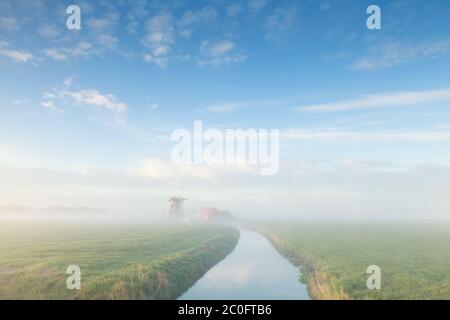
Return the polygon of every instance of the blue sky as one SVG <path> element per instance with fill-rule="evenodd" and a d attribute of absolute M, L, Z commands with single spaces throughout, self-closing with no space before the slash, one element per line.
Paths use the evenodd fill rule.
<path fill-rule="evenodd" d="M 450 205 L 445 188 L 450 166 L 450 3 L 444 0 L 430 1 L 409 0 L 381 1 L 278 1 L 260 0 L 238 1 L 18 1 L 0 0 L 0 175 L 4 175 L 0 205 L 6 208 L 68 206 L 100 207 L 112 211 L 126 208 L 131 201 L 137 217 L 144 211 L 159 213 L 177 182 L 193 200 L 191 208 L 215 204 L 248 214 L 256 211 L 271 214 L 281 203 L 291 203 L 303 210 L 291 210 L 290 215 L 339 213 L 357 215 L 363 205 L 371 215 L 389 216 L 398 214 L 449 217 Z M 191 129 L 195 120 L 202 120 L 207 127 L 281 129 L 280 175 L 264 179 L 248 171 L 208 168 L 196 174 L 198 168 L 173 168 L 170 163 L 170 133 L 179 127 Z M 73 3 L 81 7 L 82 30 L 67 30 L 65 8 Z M 379 4 L 382 14 L 382 30 L 368 30 L 366 9 L 371 4 Z M 229 184 L 240 181 L 234 193 L 228 191 Z M 272 200 L 257 207 L 261 195 Z"/>

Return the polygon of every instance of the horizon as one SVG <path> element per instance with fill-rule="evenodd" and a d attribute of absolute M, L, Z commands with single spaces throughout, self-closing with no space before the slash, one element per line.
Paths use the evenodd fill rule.
<path fill-rule="evenodd" d="M 0 220 L 75 219 L 91 221 L 147 221 L 163 218 L 169 197 L 180 193 L 189 200 L 186 212 L 209 206 L 227 210 L 243 218 L 366 221 L 450 221 L 450 200 L 448 189 L 450 178 L 450 35 L 450 3 L 446 1 L 375 1 L 381 9 L 381 30 L 370 30 L 367 26 L 369 1 L 271 1 L 267 0 L 190 2 L 186 1 L 103 1 L 95 4 L 88 1 L 3 1 L 0 6 Z M 271 162 L 279 166 L 267 176 L 260 174 L 268 162 L 261 161 L 261 149 L 254 162 L 245 160 L 252 141 L 243 155 L 237 150 L 231 163 L 177 163 L 172 159 L 176 142 L 172 138 L 176 130 L 186 130 L 193 135 L 192 156 L 195 162 L 195 124 L 201 120 L 204 132 L 226 135 L 229 130 L 279 131 L 279 141 L 272 135 Z M 81 12 L 81 30 L 67 29 L 67 6 L 78 4 Z M 220 144 L 215 151 L 225 149 Z"/>

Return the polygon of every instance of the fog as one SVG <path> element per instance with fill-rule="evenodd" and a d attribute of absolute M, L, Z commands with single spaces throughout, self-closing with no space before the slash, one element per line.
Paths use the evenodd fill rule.
<path fill-rule="evenodd" d="M 325 168 L 309 163 L 299 164 L 291 163 L 280 167 L 280 173 L 275 176 L 265 177 L 259 175 L 257 169 L 250 167 L 231 168 L 208 166 L 200 173 L 196 172 L 199 168 L 186 169 L 184 172 L 159 159 L 154 169 L 148 167 L 155 163 L 148 162 L 145 167 L 128 171 L 72 171 L 11 167 L 0 167 L 0 219 L 77 221 L 141 223 L 164 219 L 169 197 L 179 193 L 189 201 L 185 204 L 185 214 L 194 216 L 201 207 L 214 207 L 232 212 L 236 217 L 244 219 L 293 219 L 327 221 L 362 221 L 366 220 L 407 221 L 450 221 L 450 198 L 448 194 L 448 182 L 450 178 L 449 166 L 423 165 L 393 170 L 367 163 L 331 163 Z M 164 171 L 157 168 L 167 166 Z"/>

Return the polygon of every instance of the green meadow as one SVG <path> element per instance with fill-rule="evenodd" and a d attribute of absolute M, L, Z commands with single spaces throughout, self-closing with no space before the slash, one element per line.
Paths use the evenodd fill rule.
<path fill-rule="evenodd" d="M 220 226 L 187 224 L 181 225 L 105 226 L 41 224 L 19 224 L 1 223 L 0 228 L 0 299 L 176 299 L 207 271 L 232 251 L 239 238 L 239 232 L 234 229 Z M 66 281 L 69 276 L 66 272 L 69 265 L 78 265 L 81 270 L 81 290 L 67 290 Z"/>
<path fill-rule="evenodd" d="M 317 299 L 347 298 L 354 299 L 450 299 L 450 224 L 385 224 L 381 223 L 365 224 L 354 224 L 338 223 L 334 224 L 316 223 L 263 223 L 255 227 L 269 239 L 279 251 L 299 267 L 303 266 L 304 280 L 308 283 L 310 294 Z M 381 290 L 369 290 L 366 284 L 368 277 L 366 270 L 369 265 L 378 265 L 381 269 Z"/>

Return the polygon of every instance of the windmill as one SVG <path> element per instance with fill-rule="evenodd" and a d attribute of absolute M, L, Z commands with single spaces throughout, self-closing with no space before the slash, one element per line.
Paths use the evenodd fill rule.
<path fill-rule="evenodd" d="M 180 186 L 181 185 L 177 184 L 178 194 L 179 195 L 173 196 L 169 199 L 169 203 L 167 211 L 167 215 L 171 218 L 182 219 L 184 215 L 184 210 L 183 206 L 186 201 L 189 201 L 181 196 L 180 191 Z"/>

